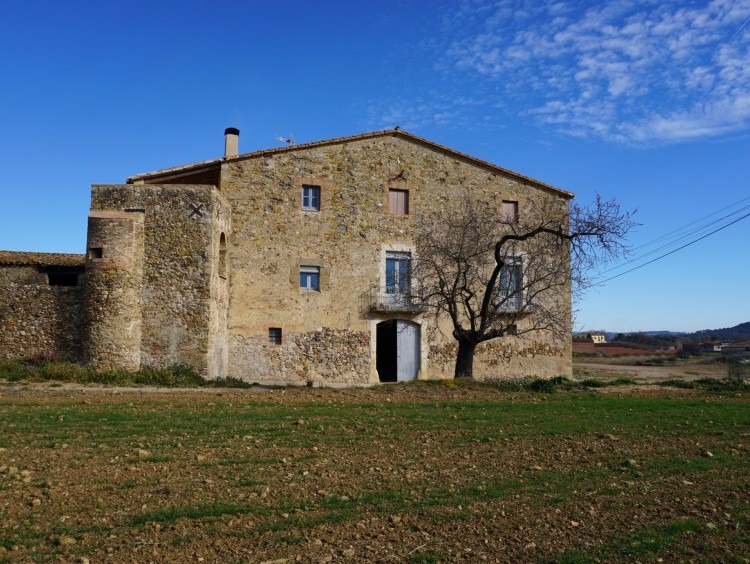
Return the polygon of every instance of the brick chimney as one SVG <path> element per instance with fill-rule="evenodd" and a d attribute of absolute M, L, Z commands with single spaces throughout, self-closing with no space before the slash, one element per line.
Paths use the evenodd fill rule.
<path fill-rule="evenodd" d="M 239 153 L 239 135 L 240 131 L 236 128 L 231 127 L 225 129 L 225 150 L 224 157 L 228 157 L 237 156 Z"/>

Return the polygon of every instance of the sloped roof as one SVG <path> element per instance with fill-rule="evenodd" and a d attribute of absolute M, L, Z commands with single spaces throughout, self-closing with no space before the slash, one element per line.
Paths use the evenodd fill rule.
<path fill-rule="evenodd" d="M 229 157 L 218 158 L 159 170 L 135 175 L 126 179 L 127 183 L 131 184 L 139 182 L 152 182 L 162 177 L 166 179 L 177 178 L 182 175 L 192 174 L 213 169 L 218 170 L 222 163 L 228 163 L 254 158 L 327 146 L 388 136 L 401 138 L 424 146 L 447 155 L 487 169 L 528 183 L 541 188 L 552 191 L 566 198 L 573 198 L 575 194 L 520 174 L 420 137 L 399 129 L 385 130 L 294 145 L 262 150 Z"/>
<path fill-rule="evenodd" d="M 85 254 L 79 254 L 50 253 L 34 252 L 29 252 L 7 251 L 0 250 L 0 265 L 12 266 L 10 265 L 23 266 L 37 265 L 42 266 L 60 266 L 73 267 L 84 266 L 85 262 Z"/>

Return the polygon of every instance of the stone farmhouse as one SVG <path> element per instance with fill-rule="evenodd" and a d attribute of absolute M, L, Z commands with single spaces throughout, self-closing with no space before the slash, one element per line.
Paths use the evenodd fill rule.
<path fill-rule="evenodd" d="M 231 127 L 225 131 L 225 154 L 221 158 L 135 175 L 118 185 L 93 185 L 85 255 L 0 251 L 0 355 L 7 357 L 63 357 L 100 367 L 190 365 L 208 379 L 230 376 L 252 382 L 321 385 L 356 385 L 416 379 L 452 378 L 456 346 L 449 330 L 435 332 L 435 321 L 410 291 L 410 265 L 415 253 L 415 228 L 425 212 L 462 205 L 461 193 L 497 204 L 498 213 L 520 214 L 531 201 L 552 201 L 567 206 L 572 194 L 398 129 L 239 154 L 239 131 Z M 474 365 L 475 378 L 569 375 L 571 370 L 570 342 L 558 345 L 539 339 L 508 338 L 479 345 Z"/>

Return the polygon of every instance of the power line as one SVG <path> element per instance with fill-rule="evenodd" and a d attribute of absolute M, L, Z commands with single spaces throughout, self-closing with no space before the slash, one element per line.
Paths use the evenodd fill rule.
<path fill-rule="evenodd" d="M 626 271 L 601 281 L 591 284 L 591 286 L 600 286 L 607 282 L 639 269 L 668 256 L 716 233 L 750 216 L 750 213 L 749 213 L 715 230 L 673 250 L 649 261 Z"/>
<path fill-rule="evenodd" d="M 610 268 L 601 271 L 599 275 L 618 270 L 628 265 L 642 260 L 645 258 L 688 238 L 695 236 L 717 224 L 734 216 L 750 208 L 749 204 L 733 212 L 690 231 L 682 235 L 670 237 L 671 241 L 637 257 L 625 261 Z M 670 233 L 677 233 L 683 230 L 687 227 L 723 211 L 740 203 L 745 200 L 740 201 L 682 227 Z M 635 249 L 645 248 L 666 238 L 668 234 L 652 241 L 639 246 Z"/>
<path fill-rule="evenodd" d="M 711 213 L 665 234 L 651 241 L 645 243 L 633 249 L 635 250 L 652 245 L 662 240 L 670 238 L 671 235 L 679 233 L 687 228 L 722 212 L 746 201 L 750 200 L 750 196 L 749 196 L 722 208 Z M 736 211 L 710 223 L 705 227 L 707 227 L 725 218 L 740 212 L 747 208 L 749 206 L 746 206 Z M 698 231 L 703 228 L 699 228 Z"/>

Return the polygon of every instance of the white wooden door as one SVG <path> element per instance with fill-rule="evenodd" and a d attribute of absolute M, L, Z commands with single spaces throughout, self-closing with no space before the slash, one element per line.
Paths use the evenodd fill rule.
<path fill-rule="evenodd" d="M 397 382 L 415 380 L 420 368 L 420 326 L 414 323 L 403 320 L 397 320 L 396 326 L 397 338 Z"/>

